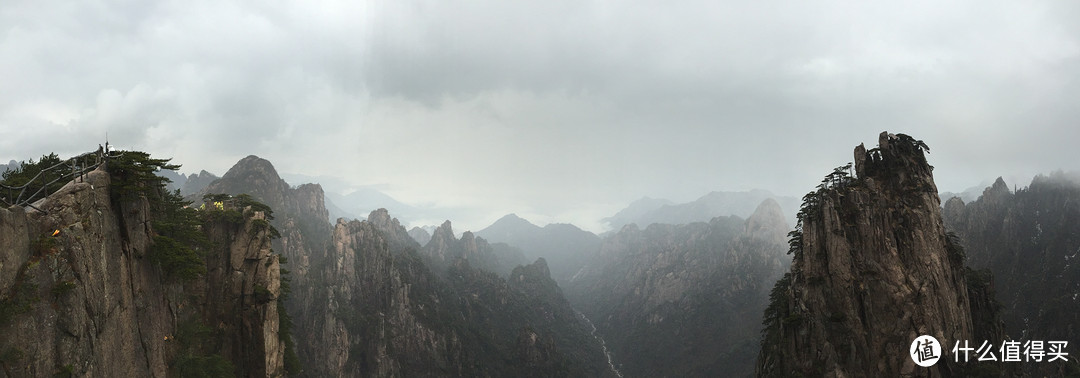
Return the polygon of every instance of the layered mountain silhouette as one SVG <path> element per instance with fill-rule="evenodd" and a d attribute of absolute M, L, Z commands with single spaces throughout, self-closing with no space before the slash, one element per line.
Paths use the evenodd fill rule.
<path fill-rule="evenodd" d="M 665 206 L 674 205 L 675 203 L 666 199 L 656 199 L 648 197 L 644 197 L 631 203 L 625 208 L 613 215 L 602 220 L 610 226 L 617 230 L 628 224 L 632 223 L 636 224 L 649 222 L 643 226 L 653 223 L 647 219 L 652 218 L 649 214 Z"/>
<path fill-rule="evenodd" d="M 211 183 L 220 178 L 217 176 L 202 169 L 199 173 L 188 175 L 180 187 L 180 191 L 181 195 L 186 196 L 201 192 Z"/>
<path fill-rule="evenodd" d="M 158 172 L 160 176 L 168 179 L 171 181 L 166 185 L 166 189 L 170 191 L 179 190 L 182 196 L 191 196 L 197 194 L 212 182 L 218 179 L 219 177 L 204 170 L 188 175 L 169 170 L 163 170 Z"/>
<path fill-rule="evenodd" d="M 544 259 L 528 264 L 515 249 L 499 244 L 493 245 L 469 232 L 456 239 L 449 220 L 435 230 L 423 247 L 385 208 L 370 212 L 366 220 L 338 220 L 334 226 L 329 225 L 322 189 L 317 183 L 292 187 L 280 178 L 270 162 L 250 155 L 205 189 L 204 193 L 247 193 L 280 209 L 272 222 L 282 235 L 273 247 L 289 259 L 293 277 L 294 299 L 285 304 L 294 321 L 297 348 L 307 374 L 320 376 L 601 376 L 611 373 L 600 344 L 586 324 L 572 309 L 551 277 Z"/>
<path fill-rule="evenodd" d="M 456 233 L 451 222 L 408 229 L 383 206 L 403 206 L 376 191 L 338 197 L 345 205 L 335 206 L 319 184 L 289 185 L 267 160 L 252 155 L 240 160 L 220 178 L 206 171 L 190 175 L 160 171 L 193 205 L 164 195 L 152 173 L 117 159 L 115 171 L 98 170 L 36 202 L 40 208 L 0 208 L 0 336 L 0 369 L 0 376 L 82 375 L 97 376 L 589 376 L 1067 376 L 1080 374 L 1077 360 L 1004 364 L 955 362 L 949 349 L 956 341 L 1067 340 L 1066 352 L 1079 343 L 1080 281 L 1080 177 L 1060 172 L 1035 178 L 1029 186 L 1012 191 L 1000 178 L 970 201 L 938 193 L 924 143 L 905 135 L 881 134 L 877 148 L 856 147 L 853 164 L 836 169 L 804 198 L 791 233 L 789 200 L 763 191 L 711 193 L 687 204 L 643 197 L 607 220 L 622 227 L 602 237 L 568 224 L 539 226 L 510 213 L 481 231 Z M 936 336 L 947 354 L 935 366 L 919 368 L 905 352 L 917 335 Z M 174 255 L 183 242 L 201 239 L 188 255 Z M 191 217 L 178 229 L 177 213 Z M 149 175 L 132 182 L 133 171 Z"/>
<path fill-rule="evenodd" d="M 569 224 L 549 224 L 541 228 L 514 214 L 508 214 L 489 226 L 477 232 L 476 235 L 495 242 L 501 242 L 520 249 L 526 259 L 546 258 L 553 276 L 560 283 L 568 282 L 598 249 L 602 240 L 596 235 Z"/>
<path fill-rule="evenodd" d="M 794 209 L 798 208 L 799 201 L 792 197 L 777 196 L 768 191 L 756 189 L 751 191 L 735 192 L 715 191 L 707 194 L 692 202 L 677 204 L 661 199 L 643 198 L 631 203 L 627 208 L 603 220 L 614 230 L 618 230 L 628 224 L 636 224 L 640 227 L 645 227 L 653 223 L 670 224 L 685 224 L 695 222 L 707 222 L 718 216 L 736 215 L 744 218 L 749 217 L 760 203 L 766 199 L 771 198 L 778 202 L 781 208 L 787 211 L 786 217 L 789 221 L 794 222 Z"/>
<path fill-rule="evenodd" d="M 381 208 L 385 208 L 396 213 L 405 214 L 412 216 L 416 215 L 418 209 L 400 202 L 386 194 L 374 189 L 368 188 L 360 188 L 345 195 L 332 192 L 328 193 L 327 197 L 338 207 L 343 214 L 367 214 L 372 211 Z"/>
<path fill-rule="evenodd" d="M 420 227 L 414 226 L 413 228 L 409 229 L 408 233 L 411 238 L 417 242 L 422 245 L 427 244 L 431 239 L 431 233 L 424 229 Z"/>

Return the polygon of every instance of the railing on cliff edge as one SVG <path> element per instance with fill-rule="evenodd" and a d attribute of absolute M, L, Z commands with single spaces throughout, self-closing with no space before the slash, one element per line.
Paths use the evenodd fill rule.
<path fill-rule="evenodd" d="M 36 201 L 49 195 L 48 187 L 58 182 L 64 181 L 85 180 L 85 174 L 107 163 L 111 159 L 123 155 L 122 151 L 114 154 L 115 151 L 110 151 L 108 143 L 103 147 L 99 145 L 98 150 L 73 157 L 49 167 L 43 169 L 24 184 L 17 186 L 11 186 L 0 184 L 0 200 L 6 207 L 17 206 L 28 207 L 43 213 L 46 212 L 32 205 Z M 58 171 L 63 173 L 51 179 L 49 173 Z"/>

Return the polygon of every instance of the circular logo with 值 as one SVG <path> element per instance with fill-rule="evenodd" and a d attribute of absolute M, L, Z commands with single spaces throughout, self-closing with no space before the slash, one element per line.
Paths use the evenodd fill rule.
<path fill-rule="evenodd" d="M 941 345 L 936 338 L 928 335 L 921 335 L 913 341 L 909 350 L 909 354 L 914 362 L 920 366 L 925 367 L 933 366 L 940 358 L 942 354 Z"/>

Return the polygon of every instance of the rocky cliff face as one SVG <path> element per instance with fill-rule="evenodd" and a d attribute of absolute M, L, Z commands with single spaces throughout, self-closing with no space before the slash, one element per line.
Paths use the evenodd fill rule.
<path fill-rule="evenodd" d="M 751 373 L 758 340 L 757 325 L 766 303 L 768 290 L 787 266 L 784 239 L 788 227 L 776 202 L 770 199 L 761 203 L 750 219 L 745 221 L 737 217 L 718 217 L 707 223 L 676 225 L 654 224 L 643 230 L 632 224 L 605 240 L 596 257 L 568 285 L 568 298 L 594 323 L 610 349 L 615 365 L 628 376 L 743 376 Z"/>
<path fill-rule="evenodd" d="M 943 208 L 946 226 L 955 232 L 967 247 L 967 259 L 974 268 L 990 270 L 994 278 L 992 282 L 1002 306 L 1002 319 L 1009 338 L 1017 340 L 1060 340 L 1069 342 L 1069 348 L 1080 343 L 1080 331 L 1075 326 L 1080 323 L 1080 254 L 1080 234 L 1076 226 L 1080 221 L 1080 186 L 1061 174 L 1036 177 L 1028 187 L 1012 192 L 1000 178 L 974 202 L 966 204 L 958 198 L 949 199 Z M 1080 373 L 1080 363 L 1071 358 L 1070 363 L 1030 363 L 1024 369 L 1034 376 L 1062 376 Z"/>
<path fill-rule="evenodd" d="M 524 269 L 516 281 L 508 282 L 493 273 L 470 266 L 477 252 L 485 249 L 486 243 L 468 233 L 460 240 L 455 240 L 448 224 L 437 230 L 425 256 L 417 252 L 418 246 L 396 220 L 381 209 L 372 213 L 366 221 L 338 222 L 334 229 L 329 262 L 320 274 L 325 283 L 313 294 L 329 307 L 313 320 L 310 338 L 321 340 L 326 353 L 318 360 L 309 360 L 306 369 L 317 376 L 524 376 L 599 375 L 604 366 L 600 349 L 546 273 L 546 266 Z M 446 272 L 431 271 L 426 264 L 427 256 L 446 256 Z"/>
<path fill-rule="evenodd" d="M 431 296 L 437 289 L 430 274 L 412 250 L 391 249 L 391 245 L 403 245 L 386 236 L 397 232 L 383 233 L 378 228 L 390 226 L 389 222 L 354 221 L 346 223 L 342 221 L 335 225 L 329 263 L 321 274 L 321 279 L 334 285 L 322 285 L 314 294 L 328 308 L 316 312 L 309 338 L 321 341 L 322 358 L 308 361 L 308 369 L 318 376 L 384 376 L 461 374 L 463 368 L 450 351 L 460 349 L 456 336 L 438 332 L 420 320 L 435 316 L 436 307 Z M 373 213 L 371 219 L 380 219 L 378 211 Z"/>
<path fill-rule="evenodd" d="M 209 325 L 216 325 L 218 349 L 223 356 L 231 356 L 237 369 L 253 377 L 272 377 L 284 375 L 285 346 L 279 335 L 281 317 L 277 301 L 282 294 L 280 257 L 272 252 L 270 229 L 261 225 L 267 222 L 265 213 L 246 208 L 238 208 L 226 203 L 224 211 L 238 211 L 245 217 L 242 222 L 220 218 L 203 225 L 212 246 L 206 255 L 207 271 L 205 278 L 188 285 L 193 305 L 200 309 L 198 315 Z"/>
<path fill-rule="evenodd" d="M 194 200 L 201 203 L 202 195 L 223 193 L 232 195 L 247 194 L 273 208 L 276 216 L 270 223 L 280 232 L 280 237 L 272 242 L 272 249 L 287 259 L 294 295 L 284 303 L 286 311 L 293 316 L 298 357 L 303 361 L 320 361 L 328 352 L 323 340 L 313 337 L 318 333 L 313 329 L 316 316 L 325 312 L 326 302 L 319 302 L 326 299 L 317 295 L 325 281 L 322 275 L 328 260 L 327 253 L 330 245 L 331 227 L 327 221 L 329 213 L 325 206 L 324 192 L 319 184 L 304 184 L 294 188 L 281 178 L 270 162 L 256 156 L 248 156 L 236 163 L 222 178 L 211 183 Z"/>
<path fill-rule="evenodd" d="M 228 366 L 236 368 L 223 373 L 247 376 L 275 376 L 283 373 L 276 302 L 280 285 L 276 256 L 270 254 L 268 232 L 255 226 L 262 213 L 247 211 L 227 225 L 209 221 L 201 226 L 208 237 L 220 242 L 193 263 L 205 267 L 206 275 L 188 281 L 176 280 L 156 262 L 154 222 L 160 215 L 144 197 L 112 201 L 110 175 L 100 169 L 50 195 L 39 207 L 47 213 L 28 212 L 18 207 L 0 209 L 0 336 L 0 377 L 65 375 L 162 377 L 176 374 L 178 370 Z"/>
<path fill-rule="evenodd" d="M 943 358 L 930 368 L 916 366 L 907 350 L 918 335 L 933 335 L 947 351 L 957 340 L 974 340 L 973 312 L 960 247 L 946 236 L 933 177 L 923 152 L 925 145 L 905 135 L 893 136 L 882 132 L 878 148 L 868 151 L 861 145 L 855 149 L 855 178 L 846 175 L 851 166 L 838 168 L 824 180 L 818 190 L 807 195 L 790 245 L 794 255 L 790 273 L 777 283 L 765 319 L 766 328 L 757 370 L 759 376 L 955 376 L 963 374 L 962 367 L 952 363 L 952 358 Z"/>

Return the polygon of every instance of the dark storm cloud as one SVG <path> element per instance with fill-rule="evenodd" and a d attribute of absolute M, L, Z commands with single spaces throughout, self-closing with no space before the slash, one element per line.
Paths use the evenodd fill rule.
<path fill-rule="evenodd" d="M 784 2 L 687 2 L 669 3 L 588 1 L 508 2 L 377 1 L 373 2 L 33 2 L 6 2 L 0 12 L 0 162 L 54 151 L 70 154 L 96 147 L 107 131 L 113 143 L 176 158 L 189 172 L 205 168 L 220 174 L 241 157 L 254 153 L 272 160 L 280 171 L 340 177 L 356 185 L 377 185 L 402 201 L 454 210 L 457 224 L 473 229 L 512 211 L 538 222 L 571 221 L 596 229 L 598 220 L 642 195 L 686 201 L 710 191 L 761 188 L 795 196 L 808 190 L 833 167 L 849 161 L 855 143 L 874 144 L 880 130 L 906 132 L 929 143 L 940 189 L 958 191 L 998 175 L 1027 176 L 1059 168 L 1076 169 L 1079 108 L 1072 103 L 1080 94 L 1080 7 L 1071 2 L 920 2 L 855 4 L 844 1 Z"/>

